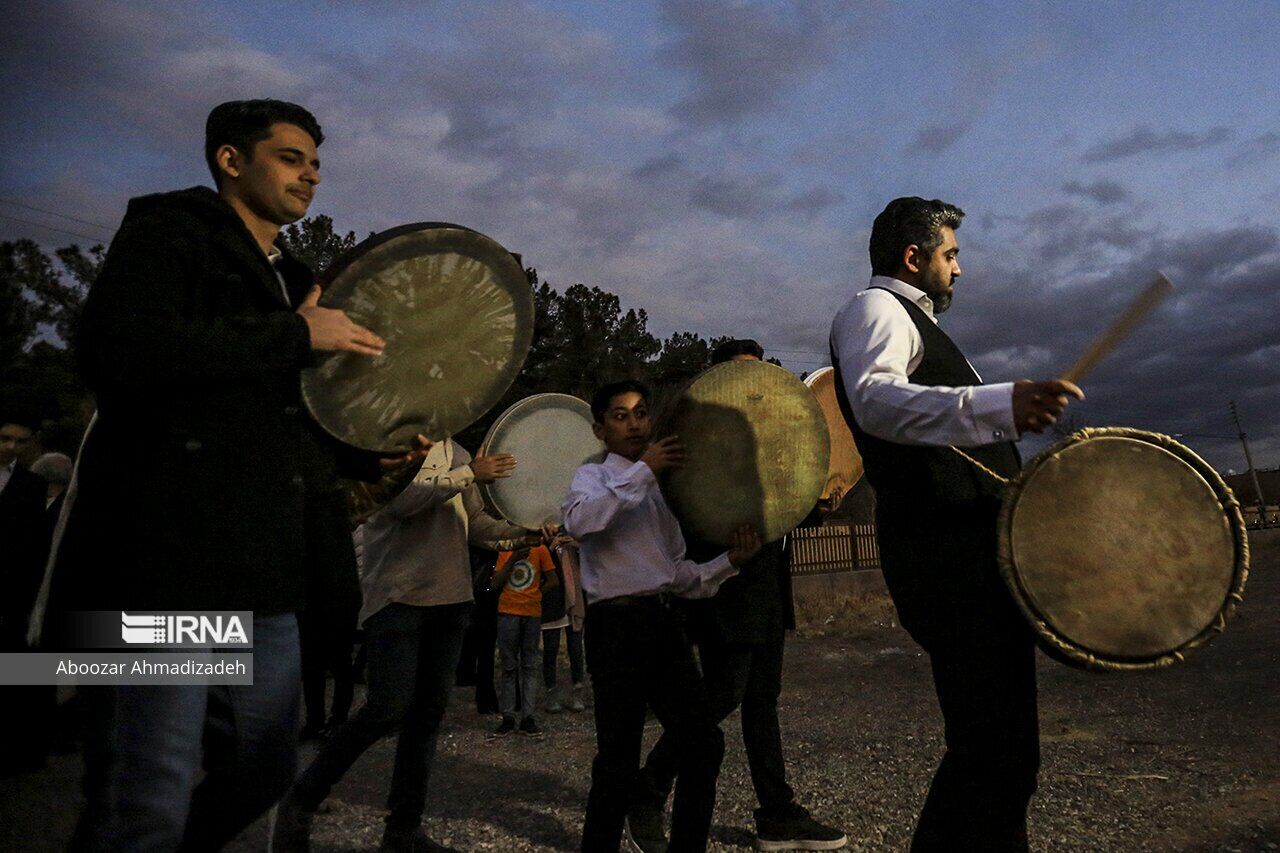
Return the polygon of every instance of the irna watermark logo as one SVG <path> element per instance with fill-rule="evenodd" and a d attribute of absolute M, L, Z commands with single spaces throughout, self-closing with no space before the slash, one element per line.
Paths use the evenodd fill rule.
<path fill-rule="evenodd" d="M 249 639 L 241 617 L 236 614 L 132 614 L 121 611 L 121 637 L 126 644 L 195 646 L 249 645 Z"/>

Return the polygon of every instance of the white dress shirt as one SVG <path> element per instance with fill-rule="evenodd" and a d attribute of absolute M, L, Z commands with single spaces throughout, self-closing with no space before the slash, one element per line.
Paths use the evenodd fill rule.
<path fill-rule="evenodd" d="M 16 464 L 16 458 L 7 465 L 0 467 L 0 492 L 2 492 L 10 480 Z"/>
<path fill-rule="evenodd" d="M 662 496 L 654 473 L 644 462 L 633 462 L 610 452 L 602 463 L 588 463 L 578 468 L 563 504 L 564 530 L 580 543 L 581 582 L 589 603 L 612 598 L 669 592 L 685 598 L 706 598 L 715 594 L 721 583 L 739 572 L 725 553 L 704 564 L 685 559 L 686 546 L 679 525 Z"/>
<path fill-rule="evenodd" d="M 883 439 L 903 444 L 942 446 L 977 446 L 1018 439 L 1012 408 L 1012 383 L 957 387 L 917 385 L 907 381 L 924 356 L 921 336 L 905 307 L 888 290 L 909 299 L 937 324 L 932 301 L 922 290 L 890 277 L 873 275 L 869 288 L 854 295 L 834 317 L 830 339 L 833 353 L 839 361 L 843 383 L 854 416 L 863 431 Z"/>

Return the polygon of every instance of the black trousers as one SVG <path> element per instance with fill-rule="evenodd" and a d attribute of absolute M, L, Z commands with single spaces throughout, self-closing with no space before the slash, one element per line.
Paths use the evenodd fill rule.
<path fill-rule="evenodd" d="M 329 723 L 334 724 L 346 722 L 353 702 L 355 674 L 353 655 L 359 607 L 336 611 L 303 611 L 298 614 L 306 727 L 317 729 L 325 724 L 326 673 L 333 672 L 334 686 Z"/>
<path fill-rule="evenodd" d="M 612 853 L 619 848 L 625 818 L 639 791 L 639 769 L 646 712 L 650 708 L 679 750 L 669 849 L 674 853 L 705 850 L 714 807 L 716 779 L 724 751 L 723 737 L 717 725 L 680 616 L 656 596 L 625 604 L 606 601 L 588 606 L 585 629 L 587 665 L 592 677 L 597 743 L 582 842 L 583 853 Z"/>
<path fill-rule="evenodd" d="M 760 807 L 756 811 L 756 820 L 785 820 L 795 811 L 794 793 L 787 783 L 778 715 L 778 700 L 781 693 L 784 640 L 784 631 L 779 627 L 775 636 L 759 644 L 728 644 L 712 635 L 699 642 L 699 655 L 713 719 L 719 724 L 740 706 L 743 739 L 752 781 Z M 680 748 L 674 737 L 665 731 L 646 759 L 642 778 L 656 805 L 664 803 L 671 790 L 679 768 Z"/>
<path fill-rule="evenodd" d="M 945 723 L 946 749 L 919 817 L 911 849 L 915 851 L 1027 851 L 1026 813 L 1037 784 L 1039 741 L 1033 635 L 1000 578 L 996 561 L 996 502 L 984 501 L 930 510 L 916 506 L 910 513 L 877 507 L 879 545 L 885 578 L 903 625 L 930 656 L 936 692 Z"/>

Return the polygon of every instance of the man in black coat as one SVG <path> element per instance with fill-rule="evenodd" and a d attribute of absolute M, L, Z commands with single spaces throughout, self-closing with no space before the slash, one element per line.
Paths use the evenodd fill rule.
<path fill-rule="evenodd" d="M 49 529 L 45 520 L 46 480 L 24 467 L 19 458 L 35 440 L 37 425 L 34 420 L 7 414 L 0 415 L 0 584 L 0 652 L 26 652 L 26 620 L 42 578 L 49 544 Z M 0 778 L 39 769 L 44 763 L 52 732 L 50 723 L 55 702 L 54 688 L 50 686 L 0 687 Z"/>
<path fill-rule="evenodd" d="M 205 154 L 218 191 L 201 187 L 132 199 L 86 303 L 75 346 L 83 378 L 98 400 L 98 413 L 80 454 L 76 495 L 57 557 L 49 599 L 53 643 L 60 618 L 73 625 L 76 610 L 253 610 L 254 682 L 252 686 L 120 686 L 87 688 L 86 803 L 74 845 L 88 849 L 219 849 L 276 801 L 292 781 L 296 765 L 300 671 L 296 613 L 307 604 L 359 600 L 355 563 L 338 476 L 376 480 L 380 465 L 328 439 L 300 401 L 300 372 L 319 350 L 379 355 L 383 341 L 339 311 L 319 307 L 310 269 L 275 244 L 281 227 L 304 216 L 319 181 L 320 126 L 306 109 L 280 101 L 241 101 L 218 105 L 207 119 Z"/>
<path fill-rule="evenodd" d="M 781 691 L 785 631 L 795 628 L 789 553 L 782 540 L 765 545 L 737 576 L 726 580 L 713 598 L 688 602 L 688 614 L 714 718 L 719 723 L 740 706 L 744 745 L 759 806 L 755 814 L 759 850 L 805 849 L 832 850 L 847 845 L 845 833 L 811 819 L 807 810 L 795 802 L 794 792 L 787 783 L 777 705 Z M 645 762 L 627 829 L 634 843 L 645 851 L 665 849 L 660 813 L 676 779 L 680 759 L 679 744 L 664 732 Z M 725 341 L 712 352 L 712 363 L 763 359 L 763 348 L 751 339 Z M 690 559 L 705 559 L 700 552 L 710 546 L 689 539 Z"/>

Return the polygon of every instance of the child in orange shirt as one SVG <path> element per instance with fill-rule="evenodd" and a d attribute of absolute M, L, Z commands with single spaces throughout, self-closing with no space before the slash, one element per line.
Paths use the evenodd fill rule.
<path fill-rule="evenodd" d="M 531 549 L 523 548 L 514 552 L 505 551 L 500 553 L 490 586 L 492 590 L 502 589 L 499 599 L 497 621 L 497 642 L 501 664 L 499 703 L 503 720 L 489 737 L 502 737 L 517 730 L 529 737 L 542 737 L 544 731 L 538 726 L 535 716 L 542 675 L 540 642 L 541 630 L 542 588 L 559 585 L 555 567 L 547 547 L 540 545 Z"/>

